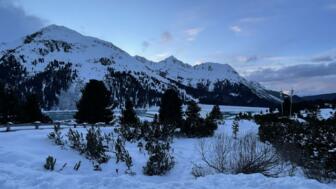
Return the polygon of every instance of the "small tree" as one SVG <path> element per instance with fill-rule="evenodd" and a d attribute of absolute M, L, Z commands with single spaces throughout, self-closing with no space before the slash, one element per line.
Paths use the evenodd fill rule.
<path fill-rule="evenodd" d="M 151 176 L 154 175 L 162 175 L 166 174 L 169 170 L 173 168 L 174 164 L 174 160 L 173 156 L 170 155 L 170 146 L 169 142 L 166 142 L 157 140 L 152 142 L 150 147 L 147 144 L 147 149 L 150 156 L 145 167 L 143 168 L 144 174 Z"/>
<path fill-rule="evenodd" d="M 111 110 L 112 105 L 111 98 L 111 93 L 107 89 L 102 81 L 94 80 L 90 80 L 88 84 L 85 87 L 82 92 L 82 96 L 77 105 L 78 112 L 75 115 L 75 119 L 80 123 L 86 122 L 91 124 L 99 122 L 103 122 L 107 123 L 111 122 L 114 118 L 113 114 Z"/>
<path fill-rule="evenodd" d="M 29 95 L 28 95 L 24 104 L 23 104 L 21 116 L 21 121 L 27 123 L 31 123 L 37 121 L 46 122 L 50 120 L 48 117 L 42 114 L 40 104 L 35 94 L 31 94 Z"/>
<path fill-rule="evenodd" d="M 132 102 L 129 100 L 127 100 L 125 105 L 125 109 L 122 112 L 122 114 L 120 118 L 120 122 L 121 128 L 120 127 L 121 133 L 126 140 L 130 141 L 137 138 L 140 133 L 139 128 L 140 121 L 138 117 L 136 115 L 135 111 L 134 111 Z"/>
<path fill-rule="evenodd" d="M 86 145 L 86 150 L 85 150 L 87 155 L 90 159 L 95 160 L 100 164 L 100 163 L 104 163 L 108 161 L 109 157 L 106 153 L 106 150 L 103 144 L 103 139 L 104 141 L 103 135 L 101 135 L 101 133 L 99 129 L 96 129 L 93 128 L 89 129 L 87 134 L 86 137 L 87 144 Z"/>
<path fill-rule="evenodd" d="M 235 118 L 232 124 L 232 132 L 234 139 L 237 139 L 237 135 L 239 130 L 239 121 L 236 119 Z"/>
<path fill-rule="evenodd" d="M 173 127 L 172 129 L 173 131 L 176 127 L 180 127 L 182 122 L 182 102 L 176 90 L 171 89 L 167 89 L 169 90 L 166 90 L 161 99 L 161 102 L 159 112 L 159 120 L 162 124 Z"/>
<path fill-rule="evenodd" d="M 202 121 L 203 121 L 200 116 L 200 114 L 201 108 L 193 101 L 189 103 L 187 109 L 185 113 L 186 115 L 186 119 L 183 129 L 182 127 L 182 132 L 186 134 L 188 136 L 192 136 L 197 135 L 197 132 L 199 132 L 202 126 Z"/>
<path fill-rule="evenodd" d="M 209 117 L 216 121 L 220 121 L 223 120 L 223 115 L 220 109 L 219 105 L 215 105 L 215 107 L 214 105 L 209 115 Z"/>

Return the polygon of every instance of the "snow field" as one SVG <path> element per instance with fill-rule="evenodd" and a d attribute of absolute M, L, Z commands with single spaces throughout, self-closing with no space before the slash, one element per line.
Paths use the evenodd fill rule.
<path fill-rule="evenodd" d="M 174 139 L 172 146 L 176 164 L 174 168 L 165 176 L 146 176 L 142 174 L 142 168 L 146 163 L 148 156 L 144 153 L 139 151 L 136 144 L 127 143 L 126 147 L 133 159 L 133 165 L 132 170 L 137 174 L 134 176 L 125 175 L 124 171 L 127 167 L 122 163 L 116 164 L 113 155 L 108 163 L 102 165 L 102 172 L 93 171 L 91 162 L 74 150 L 57 146 L 50 140 L 48 139 L 47 134 L 52 130 L 45 129 L 43 130 L 23 130 L 11 132 L 1 132 L 0 137 L 1 141 L 0 146 L 0 189 L 21 188 L 84 188 L 125 188 L 129 189 L 134 188 L 140 189 L 145 188 L 184 188 L 188 189 L 211 188 L 225 188 L 248 189 L 252 188 L 269 189 L 286 189 L 290 188 L 319 189 L 335 188 L 335 185 L 331 185 L 322 184 L 314 180 L 310 180 L 300 176 L 292 177 L 270 178 L 264 176 L 260 174 L 253 174 L 247 175 L 241 174 L 237 175 L 217 174 L 195 179 L 191 174 L 192 162 L 198 163 L 200 158 L 196 149 L 199 139 L 179 138 Z M 248 133 L 258 133 L 258 125 L 251 121 L 241 120 L 239 129 L 238 136 L 242 136 Z M 44 170 L 43 165 L 48 154 L 54 156 L 57 160 L 56 167 L 56 171 L 52 172 Z M 220 125 L 215 134 L 225 133 L 230 136 L 232 132 L 231 128 L 232 120 L 226 120 L 224 125 Z M 74 171 L 73 167 L 78 160 L 82 162 L 79 171 Z M 110 132 L 114 129 L 108 128 L 102 128 L 102 132 Z M 62 171 L 58 171 L 65 162 L 67 165 Z M 62 135 L 66 134 L 68 129 L 62 129 Z M 86 132 L 84 128 L 78 128 L 79 131 Z M 115 173 L 117 168 L 120 174 Z"/>

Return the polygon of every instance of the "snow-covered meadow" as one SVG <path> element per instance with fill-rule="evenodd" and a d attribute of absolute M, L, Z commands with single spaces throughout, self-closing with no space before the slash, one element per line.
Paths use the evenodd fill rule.
<path fill-rule="evenodd" d="M 290 188 L 319 189 L 335 188 L 336 184 L 322 184 L 315 180 L 305 178 L 299 174 L 293 177 L 288 176 L 276 178 L 266 177 L 260 174 L 239 175 L 223 174 L 216 174 L 198 178 L 194 178 L 191 173 L 193 163 L 200 162 L 200 157 L 197 151 L 197 147 L 200 139 L 192 138 L 175 138 L 172 144 L 175 166 L 167 175 L 161 176 L 146 176 L 142 174 L 142 169 L 146 162 L 148 157 L 145 153 L 138 150 L 136 143 L 127 143 L 126 147 L 133 159 L 133 165 L 132 169 L 137 175 L 131 176 L 123 173 L 126 169 L 125 163 L 120 163 L 116 164 L 113 155 L 107 164 L 102 164 L 102 171 L 94 171 L 91 162 L 77 152 L 67 147 L 63 148 L 54 144 L 47 136 L 52 129 L 44 129 L 36 130 L 32 128 L 30 129 L 18 130 L 10 132 L 0 132 L 0 189 L 19 188 L 117 188 L 184 188 L 188 189 L 205 188 L 224 188 L 247 189 L 251 188 L 268 189 L 286 189 Z M 238 136 L 250 133 L 258 134 L 258 125 L 252 121 L 244 120 L 239 121 L 239 129 Z M 223 134 L 232 135 L 232 119 L 227 119 L 224 124 L 220 125 L 215 134 Z M 43 167 L 47 155 L 51 155 L 57 159 L 56 166 L 56 171 L 46 171 Z M 80 169 L 76 172 L 73 168 L 78 161 L 82 162 Z M 107 133 L 114 130 L 110 127 L 106 127 L 101 130 Z M 68 128 L 64 127 L 62 130 L 63 135 L 67 134 Z M 77 128 L 77 131 L 86 132 L 85 128 Z M 59 171 L 65 163 L 66 165 L 62 171 Z M 204 107 L 203 114 L 206 114 L 205 109 Z"/>

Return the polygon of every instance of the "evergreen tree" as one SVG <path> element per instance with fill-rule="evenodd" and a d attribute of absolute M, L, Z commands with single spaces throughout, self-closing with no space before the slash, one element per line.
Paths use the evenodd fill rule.
<path fill-rule="evenodd" d="M 159 112 L 159 122 L 165 125 L 170 125 L 175 129 L 176 127 L 180 127 L 182 122 L 182 102 L 176 90 L 172 89 L 167 89 L 169 90 L 166 90 L 161 99 L 161 102 Z"/>
<path fill-rule="evenodd" d="M 234 119 L 232 126 L 232 131 L 234 139 L 237 139 L 237 135 L 239 130 L 239 123 L 237 119 Z"/>
<path fill-rule="evenodd" d="M 121 126 L 120 131 L 122 135 L 126 140 L 130 141 L 136 139 L 141 135 L 140 126 L 140 121 L 136 114 L 136 112 L 134 111 L 132 102 L 129 100 L 127 100 L 125 105 L 125 109 L 122 112 L 122 114 L 120 118 L 120 124 Z"/>
<path fill-rule="evenodd" d="M 187 109 L 185 113 L 186 115 L 186 120 L 184 126 L 181 131 L 187 135 L 187 136 L 191 136 L 195 135 L 197 131 L 202 125 L 202 120 L 200 116 L 200 114 L 201 108 L 193 101 L 189 103 Z"/>
<path fill-rule="evenodd" d="M 209 116 L 214 120 L 218 121 L 223 120 L 223 115 L 221 111 L 220 112 L 220 108 L 219 105 L 214 105 L 212 109 Z"/>
<path fill-rule="evenodd" d="M 110 123 L 114 118 L 113 114 L 111 110 L 111 106 L 112 104 L 110 94 L 111 94 L 107 89 L 102 81 L 94 80 L 90 80 L 88 84 L 85 87 L 82 92 L 82 96 L 77 105 L 78 112 L 76 113 L 75 118 L 77 122 L 81 123 L 85 122 L 93 124 L 94 123 L 101 122 Z"/>
<path fill-rule="evenodd" d="M 29 95 L 28 95 L 24 104 L 23 105 L 21 115 L 22 122 L 27 123 L 31 123 L 37 121 L 46 122 L 50 120 L 50 119 L 42 114 L 39 101 L 38 100 L 36 95 L 32 94 L 31 94 Z"/>
<path fill-rule="evenodd" d="M 125 108 L 122 112 L 122 114 L 120 118 L 120 123 L 122 126 L 127 125 L 134 126 L 139 123 L 139 119 L 138 118 L 135 111 L 134 112 L 134 107 L 131 101 L 129 100 L 127 100 L 125 104 Z"/>
<path fill-rule="evenodd" d="M 1 122 L 5 123 L 10 122 L 20 122 L 19 117 L 20 119 L 20 114 L 21 104 L 19 100 L 19 98 L 16 91 L 13 89 L 5 89 L 4 91 L 4 95 L 2 103 L 2 118 Z"/>

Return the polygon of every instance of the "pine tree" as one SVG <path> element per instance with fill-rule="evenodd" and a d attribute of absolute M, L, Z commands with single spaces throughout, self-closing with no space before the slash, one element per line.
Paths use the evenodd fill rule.
<path fill-rule="evenodd" d="M 125 109 L 122 112 L 122 114 L 120 118 L 120 127 L 121 125 L 120 131 L 123 137 L 128 141 L 132 141 L 136 139 L 141 136 L 140 125 L 140 121 L 138 117 L 136 115 L 135 111 L 134 111 L 132 102 L 129 100 L 127 100 L 125 105 Z"/>
<path fill-rule="evenodd" d="M 120 118 L 120 122 L 121 126 L 127 125 L 134 126 L 139 123 L 139 119 L 136 114 L 135 110 L 134 112 L 134 107 L 131 101 L 129 100 L 127 100 L 125 104 L 125 108 L 122 112 L 122 114 Z"/>
<path fill-rule="evenodd" d="M 188 136 L 193 136 L 198 135 L 201 129 L 203 122 L 202 117 L 201 119 L 200 114 L 201 108 L 193 101 L 189 103 L 187 109 L 185 113 L 186 115 L 186 120 L 184 126 L 181 131 L 187 135 Z"/>
<path fill-rule="evenodd" d="M 219 105 L 214 105 L 212 109 L 209 116 L 214 120 L 217 121 L 223 120 L 223 115 L 220 109 Z"/>
<path fill-rule="evenodd" d="M 114 118 L 111 108 L 112 103 L 111 100 L 111 93 L 107 89 L 102 81 L 94 80 L 90 80 L 88 84 L 85 87 L 82 92 L 82 96 L 77 105 L 78 112 L 76 113 L 75 118 L 79 124 L 84 122 L 92 124 L 99 122 L 103 122 L 107 123 L 111 122 Z"/>
<path fill-rule="evenodd" d="M 41 107 L 36 95 L 35 94 L 32 94 L 28 95 L 24 104 L 23 105 L 21 115 L 22 122 L 27 123 L 31 123 L 37 121 L 45 122 L 49 120 L 46 116 L 42 114 Z"/>
<path fill-rule="evenodd" d="M 173 127 L 172 129 L 175 129 L 176 127 L 180 127 L 182 122 L 182 102 L 176 90 L 172 89 L 167 89 L 169 90 L 166 90 L 161 99 L 161 102 L 159 112 L 159 122 L 165 125 L 169 125 Z"/>
<path fill-rule="evenodd" d="M 239 129 L 239 121 L 236 119 L 234 119 L 232 126 L 232 131 L 234 139 L 237 139 L 237 137 Z"/>

